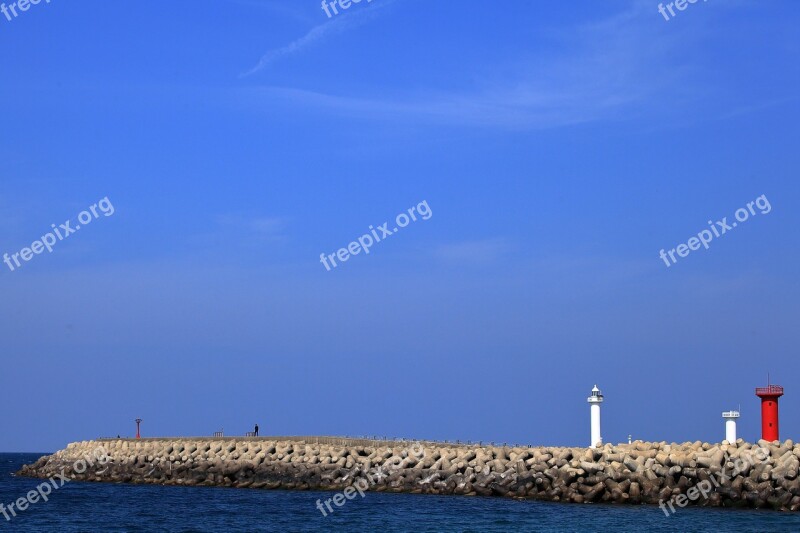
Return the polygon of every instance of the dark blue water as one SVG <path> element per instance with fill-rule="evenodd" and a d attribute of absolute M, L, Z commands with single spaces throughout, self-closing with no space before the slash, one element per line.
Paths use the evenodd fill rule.
<path fill-rule="evenodd" d="M 405 531 L 422 532 L 457 531 L 461 532 L 512 531 L 548 532 L 552 531 L 647 532 L 660 531 L 800 532 L 800 514 L 712 509 L 682 509 L 668 518 L 658 507 L 643 506 L 575 505 L 491 498 L 370 493 L 347 502 L 325 518 L 315 505 L 317 500 L 331 498 L 334 493 L 168 487 L 69 482 L 51 494 L 47 502 L 39 501 L 7 522 L 0 513 L 0 530 L 15 531 L 104 532 L 113 531 L 213 532 L 294 531 Z M 23 496 L 43 481 L 10 476 L 24 463 L 34 462 L 40 454 L 0 454 L 0 502 L 7 504 Z"/>

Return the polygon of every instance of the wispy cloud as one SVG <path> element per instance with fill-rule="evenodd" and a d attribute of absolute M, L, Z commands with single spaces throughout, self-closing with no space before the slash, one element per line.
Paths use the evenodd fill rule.
<path fill-rule="evenodd" d="M 727 119 L 760 111 L 777 106 L 780 106 L 791 102 L 795 102 L 799 99 L 796 96 L 787 98 L 773 99 L 749 105 L 742 105 L 722 115 L 720 118 Z"/>
<path fill-rule="evenodd" d="M 441 260 L 465 265 L 469 264 L 476 265 L 487 265 L 495 262 L 511 249 L 510 245 L 505 239 L 499 238 L 479 240 L 442 245 L 435 250 L 434 255 Z"/>
<path fill-rule="evenodd" d="M 249 217 L 236 214 L 218 215 L 217 220 L 218 225 L 223 229 L 253 233 L 265 238 L 279 238 L 287 222 L 284 219 L 276 217 Z"/>
<path fill-rule="evenodd" d="M 343 31 L 346 27 L 344 23 L 338 20 L 335 20 L 331 22 L 316 26 L 310 30 L 307 34 L 283 47 L 271 50 L 265 53 L 254 67 L 240 75 L 240 77 L 247 77 L 261 70 L 273 62 L 282 57 L 296 52 L 304 48 L 321 39 L 330 33 Z"/>
<path fill-rule="evenodd" d="M 539 93 L 533 90 L 515 93 L 446 95 L 430 93 L 417 99 L 393 100 L 347 97 L 300 89 L 280 87 L 244 88 L 240 94 L 247 101 L 256 106 L 263 104 L 267 106 L 286 103 L 355 118 L 421 121 L 462 125 L 537 127 L 559 126 L 586 121 L 600 116 L 602 110 L 608 106 L 621 104 L 621 102 L 594 102 L 594 109 L 571 102 L 571 95 Z"/>
<path fill-rule="evenodd" d="M 512 60 L 517 64 L 517 79 L 483 73 L 481 86 L 456 92 L 430 89 L 390 97 L 383 96 L 342 96 L 321 91 L 277 86 L 242 88 L 239 94 L 246 103 L 255 106 L 296 105 L 303 108 L 343 115 L 350 118 L 408 120 L 457 125 L 493 126 L 517 128 L 548 128 L 622 116 L 628 117 L 653 110 L 652 101 L 668 91 L 680 90 L 687 78 L 688 70 L 674 65 L 674 46 L 686 38 L 676 31 L 653 37 L 652 13 L 638 1 L 628 10 L 600 21 L 559 29 L 550 35 L 561 52 L 547 56 L 520 57 Z M 284 47 L 268 52 L 248 74 L 255 72 L 286 54 L 294 53 L 336 31 L 341 31 L 357 21 L 349 14 L 340 16 L 342 24 L 336 27 L 337 20 L 314 28 L 304 37 Z M 489 64 L 483 68 L 489 73 L 492 68 Z"/>
<path fill-rule="evenodd" d="M 290 5 L 284 2 L 269 0 L 224 0 L 228 2 L 244 6 L 263 9 L 277 13 L 284 16 L 287 16 L 308 24 L 311 19 L 308 15 L 303 14 L 303 12 L 297 8 L 301 5 L 294 3 Z"/>
<path fill-rule="evenodd" d="M 252 216 L 235 213 L 220 215 L 213 218 L 214 223 L 209 230 L 190 236 L 188 241 L 192 246 L 206 248 L 217 248 L 217 247 L 264 250 L 275 244 L 285 241 L 286 235 L 287 220 L 283 218 L 263 216 Z"/>
<path fill-rule="evenodd" d="M 254 67 L 240 75 L 240 77 L 247 77 L 263 69 L 274 62 L 284 57 L 298 52 L 330 36 L 350 30 L 363 24 L 378 15 L 380 9 L 385 8 L 396 0 L 382 0 L 381 2 L 368 6 L 361 6 L 351 5 L 351 11 L 343 12 L 331 19 L 310 29 L 305 35 L 284 46 L 267 51 Z"/>

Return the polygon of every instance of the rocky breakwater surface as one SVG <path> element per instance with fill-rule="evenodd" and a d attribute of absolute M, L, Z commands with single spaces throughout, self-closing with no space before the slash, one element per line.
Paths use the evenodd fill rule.
<path fill-rule="evenodd" d="M 369 480 L 366 490 L 436 494 L 496 496 L 580 503 L 659 504 L 664 511 L 690 505 L 763 508 L 800 511 L 800 446 L 788 441 L 781 443 L 691 443 L 677 444 L 637 442 L 627 445 L 606 445 L 600 448 L 534 447 L 508 447 L 430 443 L 367 441 L 308 437 L 304 438 L 265 438 L 101 440 L 72 443 L 67 448 L 22 468 L 18 475 L 45 478 L 63 474 L 74 480 L 194 486 L 311 490 L 342 490 L 361 480 Z M 101 463 L 96 459 L 98 446 L 106 452 Z"/>

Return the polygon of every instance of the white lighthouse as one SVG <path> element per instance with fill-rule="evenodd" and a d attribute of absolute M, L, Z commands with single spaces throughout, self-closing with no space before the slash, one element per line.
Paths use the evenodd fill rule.
<path fill-rule="evenodd" d="M 603 395 L 595 384 L 591 392 L 591 396 L 586 401 L 590 403 L 591 425 L 591 436 L 590 447 L 598 447 L 602 445 L 600 414 L 600 405 L 604 400 Z"/>
<path fill-rule="evenodd" d="M 735 443 L 737 439 L 736 422 L 740 415 L 739 411 L 722 412 L 722 416 L 725 420 L 726 440 L 730 443 Z"/>

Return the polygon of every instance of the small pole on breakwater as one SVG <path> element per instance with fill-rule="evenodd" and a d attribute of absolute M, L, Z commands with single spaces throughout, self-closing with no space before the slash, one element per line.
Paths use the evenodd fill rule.
<path fill-rule="evenodd" d="M 136 420 L 135 418 L 136 425 L 137 423 L 136 439 L 140 439 L 140 424 L 143 420 L 141 418 L 137 418 Z"/>

